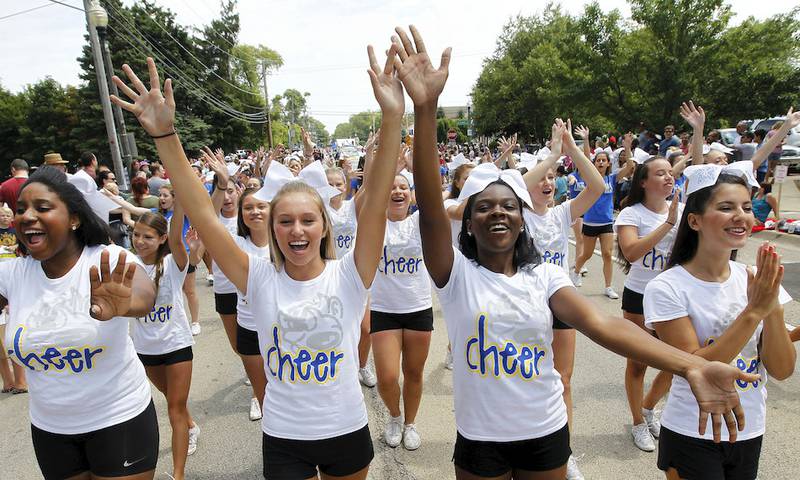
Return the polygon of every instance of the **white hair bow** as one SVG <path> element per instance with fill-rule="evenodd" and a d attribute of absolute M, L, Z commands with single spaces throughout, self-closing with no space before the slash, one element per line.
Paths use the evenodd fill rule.
<path fill-rule="evenodd" d="M 472 170 L 464 184 L 457 201 L 461 202 L 473 195 L 481 192 L 487 188 L 490 184 L 498 180 L 505 182 L 514 192 L 528 207 L 533 208 L 532 202 L 521 173 L 514 169 L 501 170 L 492 163 L 485 163 L 479 165 Z"/>
<path fill-rule="evenodd" d="M 717 142 L 713 142 L 709 145 L 703 145 L 703 155 L 708 154 L 712 150 L 719 151 L 727 154 L 731 154 L 735 151 L 721 143 Z"/>
<path fill-rule="evenodd" d="M 687 179 L 686 194 L 687 196 L 701 189 L 714 185 L 717 181 L 719 175 L 723 173 L 741 177 L 753 188 L 758 188 L 759 184 L 756 179 L 753 173 L 753 165 L 752 161 L 742 161 L 727 165 L 706 164 L 698 165 L 691 165 L 684 170 L 684 174 Z"/>
<path fill-rule="evenodd" d="M 472 163 L 465 157 L 463 153 L 460 153 L 454 157 L 451 162 L 447 163 L 448 170 L 454 170 L 460 166 L 466 164 Z"/>
<path fill-rule="evenodd" d="M 633 159 L 637 164 L 641 164 L 652 157 L 649 153 L 638 147 L 636 147 L 633 152 Z"/>
<path fill-rule="evenodd" d="M 72 175 L 67 174 L 67 181 L 77 188 L 84 197 L 94 213 L 105 222 L 108 223 L 109 219 L 109 212 L 118 208 L 118 205 L 99 191 L 94 179 L 82 169 L 76 173 Z"/>
<path fill-rule="evenodd" d="M 327 183 L 327 177 L 323 166 L 319 161 L 315 161 L 307 166 L 295 177 L 289 169 L 284 165 L 278 162 L 271 162 L 270 166 L 264 179 L 264 186 L 253 195 L 260 199 L 269 202 L 270 202 L 284 185 L 292 181 L 300 181 L 305 183 L 315 189 L 320 195 L 326 204 L 332 198 L 342 193 L 338 190 Z"/>

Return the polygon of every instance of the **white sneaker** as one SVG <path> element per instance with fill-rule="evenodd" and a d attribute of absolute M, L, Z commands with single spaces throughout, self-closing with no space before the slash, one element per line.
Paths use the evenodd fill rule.
<path fill-rule="evenodd" d="M 575 272 L 574 269 L 570 269 L 569 276 L 570 274 L 570 279 L 575 287 L 581 287 L 582 285 L 582 278 L 580 274 Z"/>
<path fill-rule="evenodd" d="M 384 439 L 388 446 L 393 447 L 397 447 L 401 443 L 403 436 L 403 420 L 401 415 L 397 417 L 391 417 L 385 428 L 384 435 Z"/>
<path fill-rule="evenodd" d="M 200 428 L 195 422 L 194 426 L 189 429 L 189 439 L 187 455 L 191 455 L 195 453 L 197 449 L 198 438 L 200 433 Z"/>
<path fill-rule="evenodd" d="M 453 370 L 453 357 L 452 352 L 449 348 L 446 353 L 446 359 L 445 357 L 444 367 L 449 370 Z"/>
<path fill-rule="evenodd" d="M 256 421 L 262 419 L 262 411 L 257 398 L 253 397 L 251 401 L 249 416 L 250 421 Z"/>
<path fill-rule="evenodd" d="M 415 450 L 419 448 L 421 444 L 421 439 L 416 429 L 415 424 L 405 424 L 403 432 L 403 445 L 405 449 L 411 451 Z"/>
<path fill-rule="evenodd" d="M 660 422 L 655 410 L 649 410 L 642 407 L 642 413 L 646 422 L 648 426 L 649 431 L 654 438 L 658 439 L 660 435 L 660 429 L 661 427 Z"/>
<path fill-rule="evenodd" d="M 584 480 L 584 477 L 580 471 L 578 467 L 575 459 L 573 455 L 570 455 L 567 464 L 566 480 Z"/>
<path fill-rule="evenodd" d="M 368 365 L 363 368 L 359 368 L 358 374 L 360 383 L 365 386 L 370 388 L 374 387 L 377 383 L 377 379 L 375 375 L 369 367 Z"/>
<path fill-rule="evenodd" d="M 584 265 L 579 272 L 581 276 L 586 276 L 589 272 L 588 270 Z"/>
<path fill-rule="evenodd" d="M 618 299 L 620 298 L 618 294 L 614 291 L 612 287 L 606 287 L 604 292 L 605 296 L 606 296 L 611 299 Z"/>
<path fill-rule="evenodd" d="M 192 322 L 191 325 L 191 332 L 193 336 L 198 336 L 201 332 L 201 325 L 197 322 Z"/>
<path fill-rule="evenodd" d="M 647 423 L 645 422 L 634 426 L 633 426 L 631 431 L 634 443 L 640 450 L 647 452 L 651 452 L 655 450 L 655 445 L 653 437 L 649 431 Z"/>
<path fill-rule="evenodd" d="M 214 284 L 214 278 L 213 274 L 209 273 L 208 275 L 207 273 L 206 280 L 207 282 L 210 286 Z"/>

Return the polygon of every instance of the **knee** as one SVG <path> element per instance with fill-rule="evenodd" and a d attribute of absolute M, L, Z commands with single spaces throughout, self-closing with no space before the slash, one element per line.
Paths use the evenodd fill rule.
<path fill-rule="evenodd" d="M 396 371 L 382 371 L 380 368 L 376 369 L 376 374 L 379 388 L 382 389 L 391 388 L 399 384 L 399 373 Z"/>
<path fill-rule="evenodd" d="M 171 424 L 180 424 L 181 422 L 186 423 L 188 418 L 188 413 L 187 406 L 185 401 L 177 401 L 168 402 L 168 414 Z"/>
<path fill-rule="evenodd" d="M 627 367 L 626 371 L 628 376 L 635 377 L 644 377 L 646 370 L 646 365 L 632 360 L 627 360 Z"/>
<path fill-rule="evenodd" d="M 423 378 L 424 364 L 419 366 L 403 364 L 403 373 L 404 381 L 408 381 L 416 383 L 421 383 Z"/>
<path fill-rule="evenodd" d="M 602 254 L 602 258 L 604 262 L 610 262 L 612 259 L 612 253 L 609 248 L 609 250 L 603 249 L 601 253 Z"/>

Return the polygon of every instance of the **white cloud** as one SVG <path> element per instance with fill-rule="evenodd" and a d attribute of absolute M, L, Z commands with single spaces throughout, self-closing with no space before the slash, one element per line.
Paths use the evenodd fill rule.
<path fill-rule="evenodd" d="M 395 26 L 414 23 L 422 33 L 435 65 L 439 62 L 439 53 L 447 46 L 453 47 L 450 77 L 440 100 L 441 105 L 464 105 L 481 68 L 482 60 L 494 50 L 496 38 L 508 18 L 519 13 L 527 15 L 542 10 L 544 1 L 509 0 L 497 2 L 452 0 L 391 2 L 387 1 L 345 0 L 334 2 L 303 0 L 239 0 L 241 28 L 240 42 L 252 44 L 263 44 L 278 51 L 284 58 L 285 66 L 269 79 L 270 97 L 292 87 L 309 94 L 309 112 L 324 123 L 330 131 L 352 113 L 378 107 L 373 98 L 366 72 L 367 65 L 366 44 L 371 42 L 379 53 L 385 49 Z M 83 13 L 58 5 L 53 5 L 0 22 L 0 83 L 14 92 L 49 75 L 62 83 L 77 84 L 80 70 L 77 60 L 84 42 L 85 27 Z M 178 21 L 185 25 L 201 25 L 210 21 L 217 9 L 216 0 L 157 0 L 159 4 L 176 12 Z M 760 3 L 749 0 L 733 0 L 738 21 L 750 15 L 762 18 L 791 9 L 795 5 L 788 0 Z M 30 0 L 4 0 L 0 9 L 0 16 L 31 8 Z M 600 3 L 604 9 L 618 8 L 627 16 L 630 11 L 625 1 L 605 0 Z M 581 9 L 580 5 L 564 2 L 565 9 L 575 14 Z M 65 0 L 70 4 L 82 6 L 78 0 Z"/>

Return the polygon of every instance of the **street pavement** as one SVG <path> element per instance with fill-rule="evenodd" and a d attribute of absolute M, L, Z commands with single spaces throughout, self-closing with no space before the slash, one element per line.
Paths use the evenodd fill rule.
<path fill-rule="evenodd" d="M 190 398 L 190 412 L 202 429 L 197 452 L 188 460 L 187 479 L 261 479 L 261 423 L 247 420 L 252 389 L 244 385 L 244 374 L 239 360 L 231 351 L 220 321 L 214 312 L 212 290 L 205 284 L 203 267 L 198 270 L 198 291 L 201 302 L 202 334 L 196 337 L 193 383 Z M 625 359 L 604 350 L 579 333 L 573 387 L 575 422 L 572 446 L 581 469 L 587 479 L 664 479 L 656 467 L 656 453 L 640 452 L 633 444 L 629 433 L 631 424 L 623 383 Z M 381 435 L 388 416 L 375 389 L 364 388 L 375 452 L 369 479 L 428 479 L 443 480 L 455 478 L 451 461 L 456 430 L 454 421 L 451 372 L 443 368 L 447 341 L 443 319 L 437 307 L 434 333 L 425 373 L 425 387 L 417 423 L 423 442 L 420 450 L 409 452 L 400 447 L 393 449 L 383 443 Z M 761 455 L 759 479 L 797 479 L 797 448 L 800 438 L 800 373 L 784 382 L 769 380 L 768 424 Z M 0 459 L 0 479 L 41 479 L 32 448 L 26 395 L 2 394 L 0 398 Z M 587 265 L 589 273 L 580 289 L 604 314 L 620 315 L 620 301 L 604 298 L 600 258 L 595 255 Z M 168 479 L 167 473 L 171 472 L 170 429 L 163 395 L 152 389 L 159 418 L 161 441 L 156 479 Z M 800 262 L 800 244 L 788 242 L 779 246 L 785 262 Z M 788 324 L 800 325 L 800 304 L 796 301 L 787 305 L 785 318 Z M 755 249 L 763 237 L 756 236 L 739 254 L 740 261 L 753 262 Z M 614 286 L 620 294 L 625 275 L 615 268 Z M 648 382 L 653 376 L 653 370 L 648 370 Z"/>

